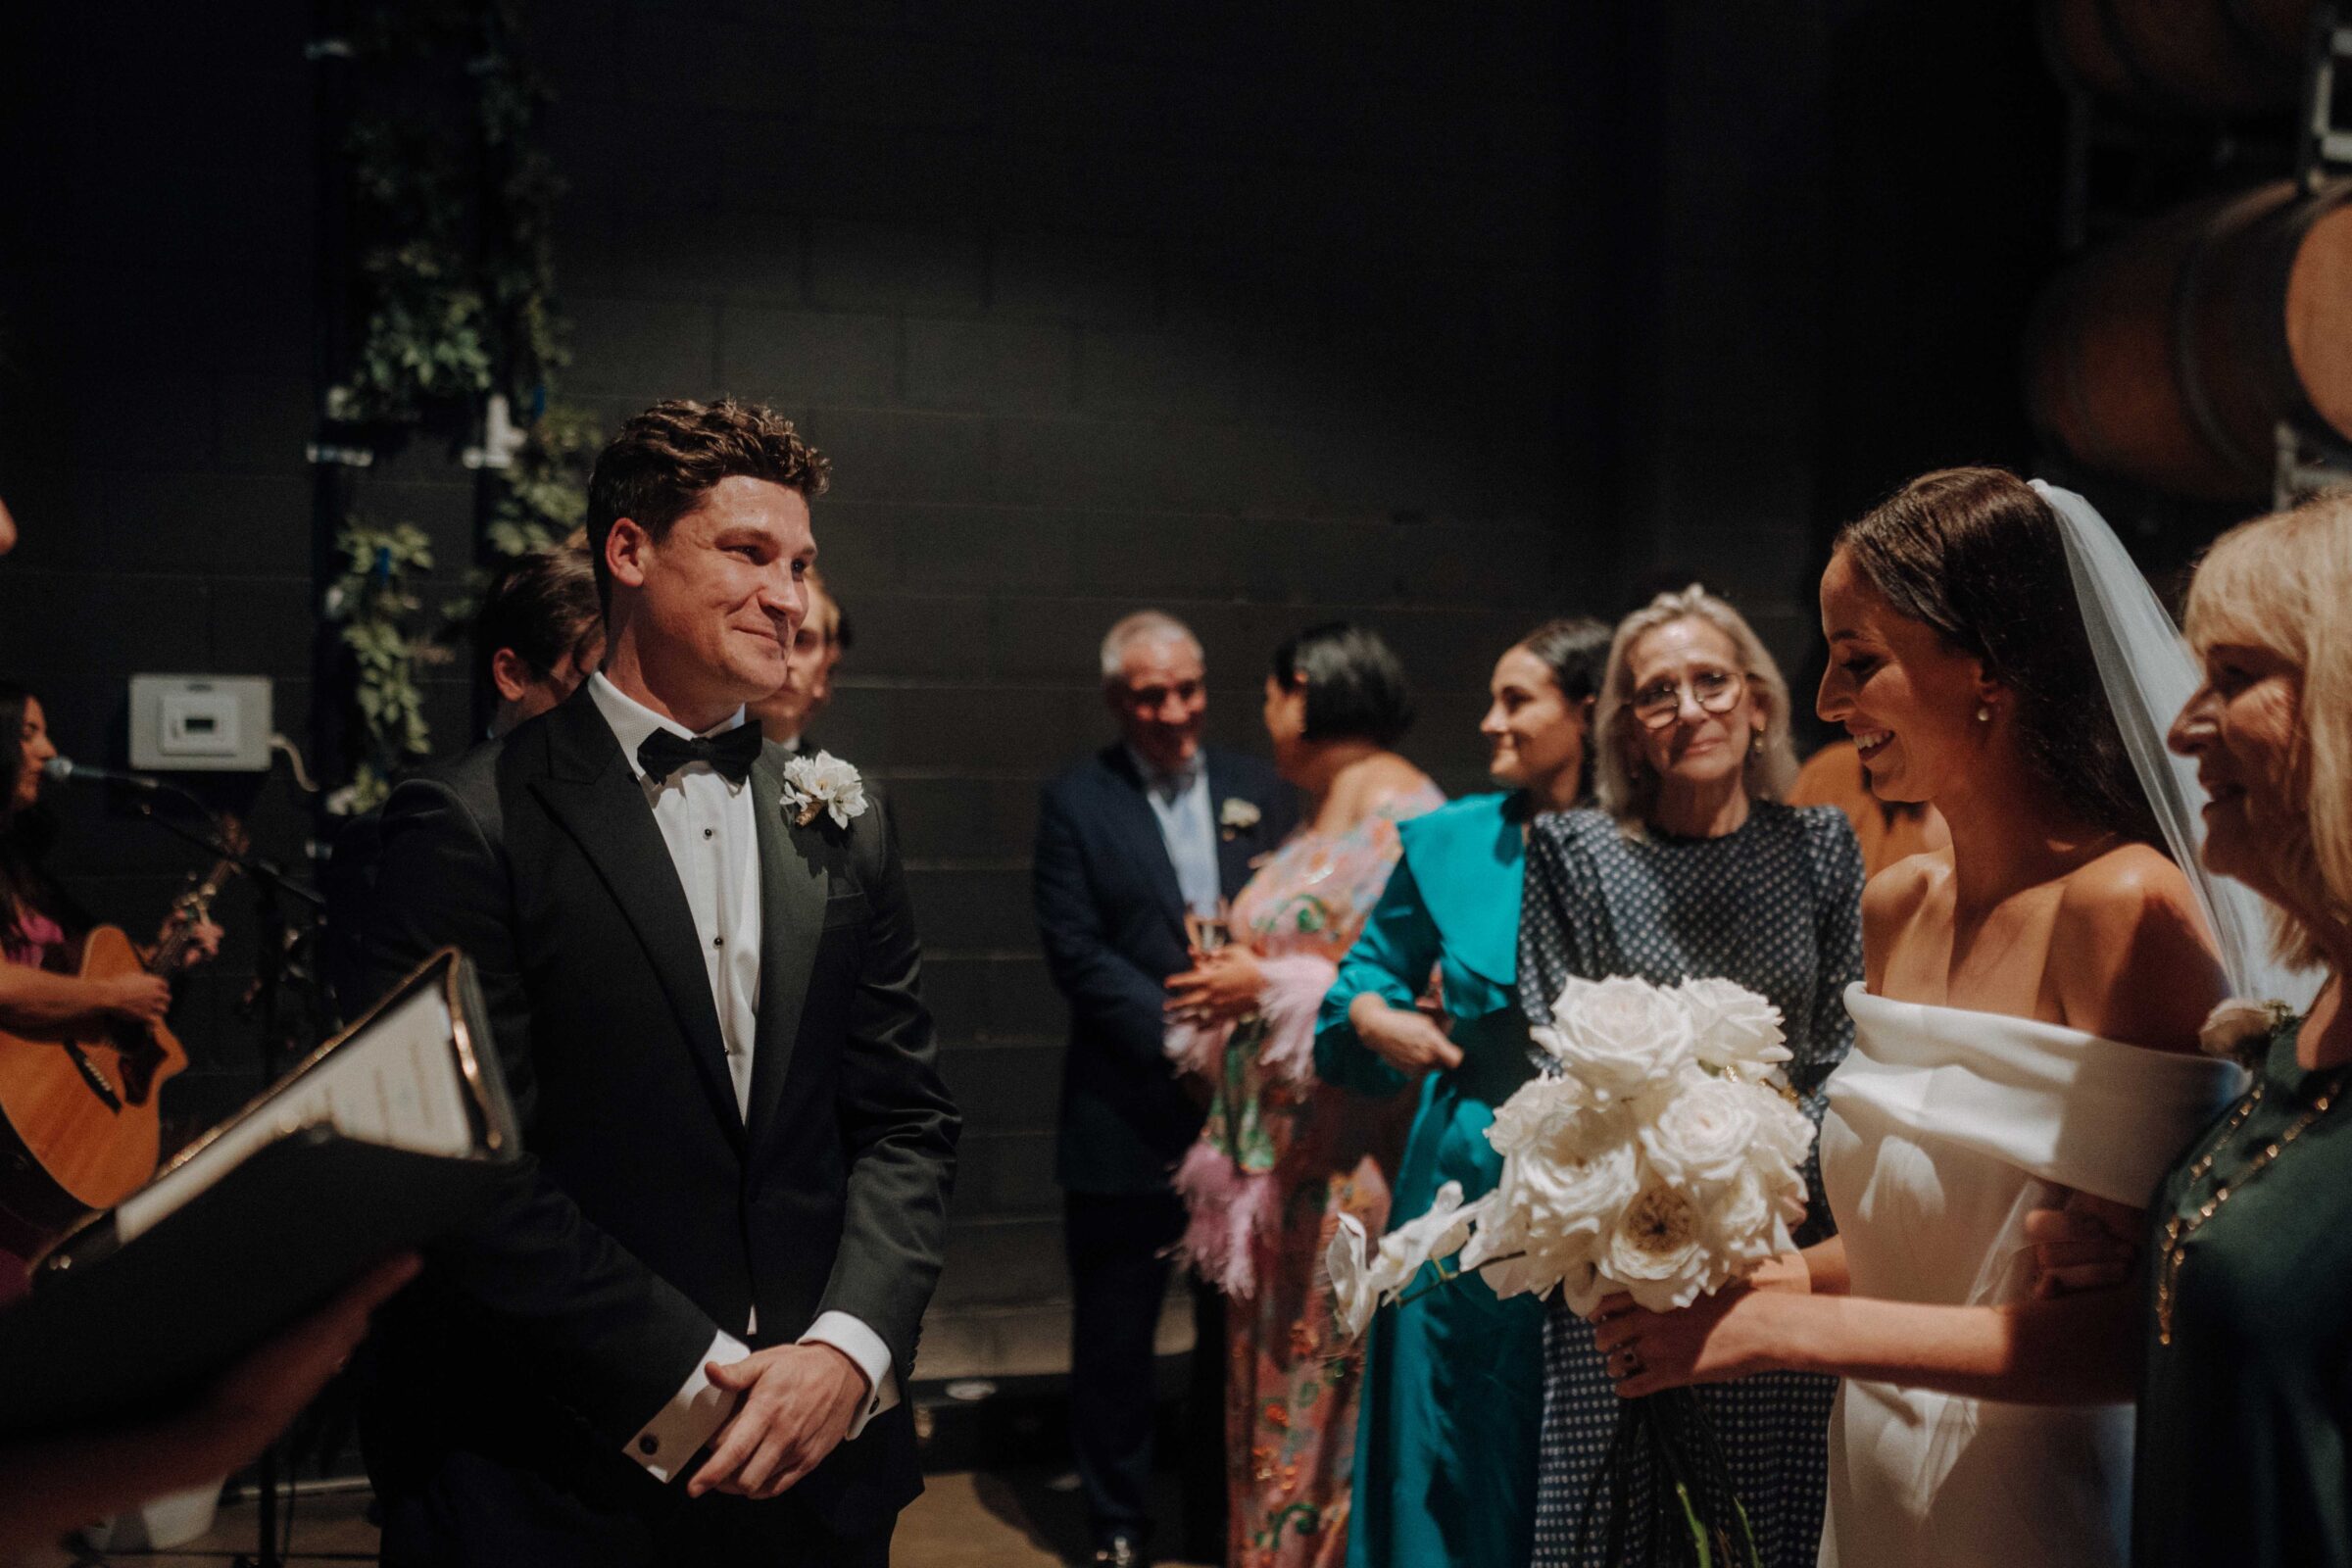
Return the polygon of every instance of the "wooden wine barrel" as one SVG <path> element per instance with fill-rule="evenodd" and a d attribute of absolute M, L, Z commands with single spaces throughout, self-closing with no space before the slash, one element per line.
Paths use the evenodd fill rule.
<path fill-rule="evenodd" d="M 2030 415 L 2044 439 L 2088 467 L 2171 493 L 2218 501 L 2267 501 L 2274 467 L 2276 424 L 2282 418 L 2352 441 L 2352 181 L 2336 181 L 2306 197 L 2288 180 L 2176 210 L 2083 257 L 2049 284 L 2036 306 L 2026 344 L 2026 394 Z"/>
<path fill-rule="evenodd" d="M 2302 65 L 2315 0 L 2043 0 L 2042 17 L 2048 49 L 2061 72 L 2098 97 L 2173 115 L 2251 115 L 2293 108 L 2299 100 Z"/>

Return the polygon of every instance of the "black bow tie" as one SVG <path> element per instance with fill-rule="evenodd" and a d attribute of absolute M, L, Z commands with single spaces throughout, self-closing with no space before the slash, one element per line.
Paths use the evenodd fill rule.
<path fill-rule="evenodd" d="M 660 783 L 690 763 L 701 761 L 735 785 L 745 782 L 762 746 L 762 732 L 756 722 L 747 722 L 713 736 L 685 738 L 660 728 L 647 736 L 637 749 L 637 758 L 646 774 Z"/>

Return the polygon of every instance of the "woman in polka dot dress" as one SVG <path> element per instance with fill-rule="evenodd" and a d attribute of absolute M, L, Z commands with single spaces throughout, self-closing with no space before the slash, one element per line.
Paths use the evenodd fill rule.
<path fill-rule="evenodd" d="M 1797 770 L 1788 736 L 1789 696 L 1774 661 L 1737 611 L 1696 587 L 1659 597 L 1617 628 L 1594 724 L 1599 808 L 1539 818 L 1528 846 L 1519 965 L 1522 1006 L 1539 1023 L 1568 979 L 1631 975 L 1661 985 L 1700 976 L 1726 977 L 1765 996 L 1781 1009 L 1793 1058 L 1785 1069 L 1806 1111 L 1819 1125 L 1825 1081 L 1852 1043 L 1841 993 L 1861 975 L 1859 902 L 1865 874 L 1851 827 L 1834 807 L 1794 808 L 1777 803 Z M 1542 1568 L 1606 1568 L 1652 1559 L 1642 1538 L 1658 1480 L 1639 1451 L 1623 1459 L 1635 1548 L 1614 1558 L 1602 1548 L 1598 1505 L 1589 1532 L 1579 1524 L 1619 1419 L 1620 1402 L 1589 1323 L 1553 1303 L 1547 1320 L 1534 1561 Z M 1822 1530 L 1833 1378 L 1775 1372 L 1698 1389 L 1767 1568 L 1813 1568 Z M 1807 1165 L 1808 1216 L 1796 1236 L 1801 1247 L 1832 1232 L 1816 1167 Z"/>

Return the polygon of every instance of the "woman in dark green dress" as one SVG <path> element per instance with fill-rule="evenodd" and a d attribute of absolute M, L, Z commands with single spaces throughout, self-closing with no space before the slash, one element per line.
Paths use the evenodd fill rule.
<path fill-rule="evenodd" d="M 1574 806 L 1590 781 L 1586 737 L 1607 652 L 1609 629 L 1585 618 L 1547 622 L 1500 657 L 1491 682 L 1493 702 L 1481 727 L 1492 747 L 1491 774 L 1506 791 L 1469 797 L 1398 825 L 1403 857 L 1322 1005 L 1315 1054 L 1318 1077 L 1368 1095 L 1394 1096 L 1418 1083 L 1418 1106 L 1394 1187 L 1392 1227 L 1424 1214 L 1444 1183 L 1460 1183 L 1466 1200 L 1493 1190 L 1501 1160 L 1485 1136 L 1495 1106 L 1531 1075 L 1530 1037 L 1514 992 L 1526 827 L 1536 814 Z M 1370 1332 L 1356 1443 L 1348 1568 L 1525 1568 L 1531 1553 L 1544 1308 L 1532 1296 L 1502 1301 L 1477 1277 L 1380 1311 Z M 1440 977 L 1443 1025 L 1416 1007 L 1434 967 Z"/>
<path fill-rule="evenodd" d="M 2203 682 L 2171 730 L 2172 749 L 2194 759 L 2207 793 L 2205 864 L 2248 884 L 2277 906 L 2281 958 L 2327 971 L 2325 988 L 2302 1018 L 2227 1003 L 2207 1028 L 2208 1049 L 2241 1049 L 2254 1068 L 2249 1092 L 2180 1156 L 2151 1204 L 2146 1269 L 2150 1304 L 2136 1439 L 2132 1545 L 2134 1568 L 2352 1568 L 2352 1022 L 2342 981 L 2352 957 L 2352 500 L 2324 500 L 2237 527 L 2215 545 L 2191 585 L 2186 631 L 2203 666 Z"/>

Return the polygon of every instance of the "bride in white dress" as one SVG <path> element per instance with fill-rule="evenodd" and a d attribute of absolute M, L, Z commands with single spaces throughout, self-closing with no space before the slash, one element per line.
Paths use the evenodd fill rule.
<path fill-rule="evenodd" d="M 2252 948 L 2246 915 L 2198 871 L 2179 783 L 2160 748 L 2170 660 L 2193 687 L 2185 655 L 2111 534 L 2079 498 L 1982 467 L 1926 474 L 1841 535 L 1820 591 L 1831 655 L 1817 709 L 1852 734 L 1877 796 L 1935 803 L 1951 829 L 1951 847 L 1889 866 L 1864 893 L 1865 984 L 1848 989 L 1856 1045 L 1832 1080 L 1820 1150 L 1825 1189 L 1841 1234 L 1725 1295 L 1663 1316 L 1612 1302 L 1596 1336 L 1626 1396 L 1781 1367 L 1830 1372 L 1844 1378 L 1830 1436 L 1831 1494 L 1821 1561 L 1838 1568 L 2024 1568 L 2122 1564 L 2127 1548 L 2138 1300 L 2131 1287 L 2037 1299 L 2022 1219 L 2034 1207 L 2102 1204 L 2125 1235 L 2175 1152 L 2238 1091 L 2234 1066 L 2197 1054 L 2197 1029 Z"/>

